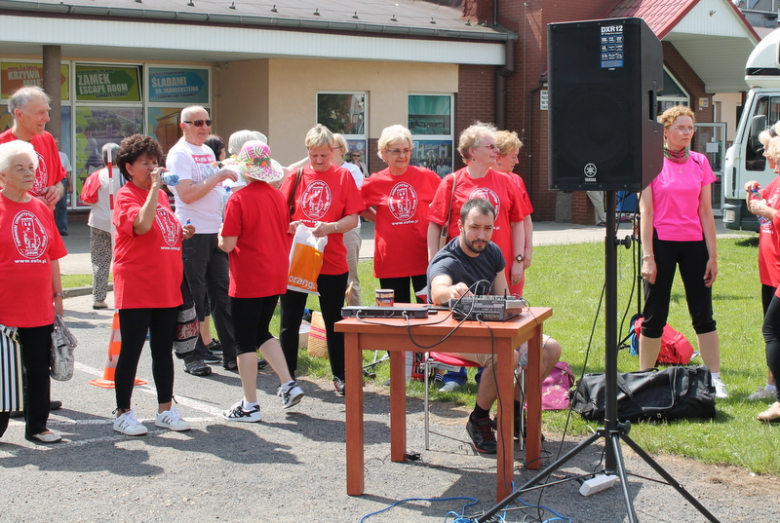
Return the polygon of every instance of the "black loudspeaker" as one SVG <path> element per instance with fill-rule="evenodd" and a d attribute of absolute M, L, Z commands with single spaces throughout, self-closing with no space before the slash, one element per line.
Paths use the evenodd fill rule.
<path fill-rule="evenodd" d="M 577 191 L 641 191 L 659 174 L 663 162 L 663 126 L 657 122 L 656 92 L 663 87 L 663 55 L 661 42 L 641 18 L 624 18 L 548 24 L 548 35 L 550 188 L 554 190 Z"/>

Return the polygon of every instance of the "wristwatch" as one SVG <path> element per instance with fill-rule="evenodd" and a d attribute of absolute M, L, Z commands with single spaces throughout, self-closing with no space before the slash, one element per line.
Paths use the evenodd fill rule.
<path fill-rule="evenodd" d="M 524 256 L 521 254 L 517 254 L 519 255 L 515 256 L 515 260 L 518 262 L 523 262 L 524 260 Z"/>

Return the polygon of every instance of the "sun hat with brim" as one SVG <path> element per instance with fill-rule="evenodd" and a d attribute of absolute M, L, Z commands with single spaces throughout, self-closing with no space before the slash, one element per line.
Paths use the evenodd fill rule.
<path fill-rule="evenodd" d="M 238 155 L 231 159 L 230 163 L 232 163 L 238 167 L 241 174 L 246 177 L 261 181 L 270 182 L 278 181 L 281 177 L 278 172 L 273 169 L 271 157 L 271 151 L 268 145 L 258 140 L 253 140 L 245 143 Z"/>

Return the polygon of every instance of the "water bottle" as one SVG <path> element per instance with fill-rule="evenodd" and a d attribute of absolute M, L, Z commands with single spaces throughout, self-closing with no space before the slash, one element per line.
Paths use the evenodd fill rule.
<path fill-rule="evenodd" d="M 750 199 L 754 201 L 763 200 L 763 198 L 759 192 L 760 188 L 759 186 L 755 186 L 751 189 L 751 193 Z M 767 218 L 758 214 L 757 217 L 760 226 L 763 226 L 771 221 Z"/>
<path fill-rule="evenodd" d="M 162 183 L 168 186 L 176 186 L 179 182 L 179 176 L 171 172 L 167 171 L 160 174 Z"/>

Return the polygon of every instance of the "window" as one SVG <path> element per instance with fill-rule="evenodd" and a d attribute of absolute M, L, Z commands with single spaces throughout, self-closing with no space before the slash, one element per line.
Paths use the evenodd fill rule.
<path fill-rule="evenodd" d="M 414 143 L 414 150 L 410 164 L 428 168 L 442 176 L 452 172 L 453 166 L 453 130 L 454 126 L 453 107 L 453 96 L 448 94 L 444 95 L 432 95 L 410 94 L 408 98 L 408 127 L 413 135 Z"/>
<path fill-rule="evenodd" d="M 347 141 L 351 150 L 356 150 L 360 152 L 362 157 L 366 158 L 367 142 L 366 124 L 367 120 L 367 92 L 353 92 L 351 93 L 317 93 L 317 123 L 324 125 L 332 132 L 342 134 Z"/>
<path fill-rule="evenodd" d="M 745 155 L 745 162 L 746 170 L 751 171 L 764 171 L 767 167 L 765 158 L 763 156 L 763 147 L 758 138 L 758 134 L 768 125 L 766 122 L 777 122 L 780 118 L 780 97 L 763 95 L 758 97 L 755 102 L 755 111 L 751 120 L 754 121 L 758 119 L 762 120 L 764 124 L 755 129 L 753 125 L 749 126 L 749 135 Z"/>
<path fill-rule="evenodd" d="M 676 105 L 681 105 L 690 106 L 690 99 L 688 95 L 682 87 L 672 75 L 668 71 L 664 66 L 663 84 L 664 88 L 657 95 L 657 107 L 658 115 L 662 114 L 665 110 Z"/>

